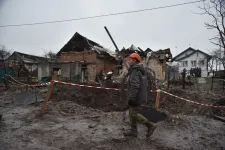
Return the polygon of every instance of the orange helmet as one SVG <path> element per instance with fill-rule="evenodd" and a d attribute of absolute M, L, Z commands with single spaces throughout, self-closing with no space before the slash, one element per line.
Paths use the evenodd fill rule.
<path fill-rule="evenodd" d="M 140 55 L 137 54 L 137 53 L 133 53 L 129 55 L 128 58 L 134 58 L 138 60 L 140 62 L 141 62 L 141 58 Z"/>

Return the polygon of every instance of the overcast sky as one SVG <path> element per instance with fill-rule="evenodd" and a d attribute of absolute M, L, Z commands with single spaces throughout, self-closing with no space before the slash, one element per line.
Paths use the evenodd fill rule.
<path fill-rule="evenodd" d="M 63 45 L 72 37 L 75 32 L 78 32 L 82 35 L 104 46 L 113 50 L 115 49 L 106 32 L 103 26 L 107 26 L 119 48 L 128 47 L 132 44 L 143 49 L 150 48 L 154 50 L 169 48 L 172 50 L 173 56 L 188 48 L 189 46 L 207 52 L 211 49 L 216 48 L 208 40 L 216 34 L 216 31 L 206 29 L 204 23 L 205 22 L 210 22 L 211 18 L 208 16 L 204 16 L 195 14 L 192 12 L 199 12 L 198 6 L 202 3 L 188 5 L 150 11 L 114 16 L 68 22 L 42 25 L 17 27 L 0 28 L 0 44 L 5 46 L 10 49 L 30 54 L 43 55 L 43 49 L 58 52 Z M 0 25 L 29 23 L 50 21 L 77 18 L 112 13 L 157 7 L 186 2 L 195 1 L 193 0 L 0 0 Z"/>

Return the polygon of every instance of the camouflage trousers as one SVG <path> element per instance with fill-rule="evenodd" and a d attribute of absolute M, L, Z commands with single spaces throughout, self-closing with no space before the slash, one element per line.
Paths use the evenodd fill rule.
<path fill-rule="evenodd" d="M 136 123 L 144 124 L 148 122 L 148 119 L 142 115 L 137 111 L 139 111 L 139 107 L 131 107 L 130 105 L 129 110 L 129 116 L 131 123 L 132 126 L 136 126 L 138 124 Z"/>

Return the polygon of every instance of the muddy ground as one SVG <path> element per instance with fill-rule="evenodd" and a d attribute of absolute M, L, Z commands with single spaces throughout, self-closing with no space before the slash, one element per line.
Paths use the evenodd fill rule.
<path fill-rule="evenodd" d="M 156 124 L 157 128 L 149 140 L 145 138 L 145 127 L 139 124 L 139 134 L 138 138 L 126 138 L 122 135 L 129 127 L 129 123 L 123 121 L 124 111 L 120 112 L 115 110 L 121 110 L 119 103 L 107 103 L 100 107 L 100 103 L 95 102 L 100 98 L 95 95 L 85 93 L 86 97 L 97 97 L 95 98 L 86 98 L 87 103 L 81 102 L 80 101 L 83 97 L 70 96 L 64 93 L 63 96 L 58 95 L 58 99 L 53 96 L 52 101 L 48 104 L 48 108 L 45 115 L 41 117 L 37 116 L 41 107 L 41 103 L 39 102 L 35 104 L 20 106 L 16 105 L 13 101 L 16 94 L 22 92 L 17 90 L 0 92 L 0 112 L 3 116 L 0 126 L 0 149 L 9 150 L 19 149 L 24 150 L 32 149 L 39 150 L 50 149 L 54 150 L 63 149 L 76 149 L 74 150 L 85 149 L 101 150 L 108 149 L 136 149 L 183 150 L 187 149 L 200 150 L 204 149 L 213 150 L 217 150 L 225 149 L 225 123 L 212 119 L 209 111 L 202 108 L 181 102 L 174 99 L 170 98 L 171 103 L 165 102 L 166 97 L 162 97 L 162 108 L 168 112 L 169 116 L 166 120 Z M 114 99 L 113 96 L 106 96 L 100 95 L 102 102 L 105 99 Z M 182 95 L 182 91 L 180 91 L 180 95 Z M 109 105 L 111 109 L 107 109 Z M 94 107 L 94 104 L 99 104 Z M 101 92 L 98 93 L 99 96 Z"/>

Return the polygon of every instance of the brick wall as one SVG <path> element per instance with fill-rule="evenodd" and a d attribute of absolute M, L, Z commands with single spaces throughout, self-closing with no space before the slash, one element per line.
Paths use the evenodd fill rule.
<path fill-rule="evenodd" d="M 60 61 L 62 62 L 69 61 L 83 61 L 93 63 L 91 62 L 96 62 L 96 58 L 97 60 L 96 56 L 97 56 L 96 52 L 92 51 L 84 51 L 82 52 L 69 52 L 61 53 L 60 57 Z"/>
<path fill-rule="evenodd" d="M 166 66 L 166 62 L 162 63 L 161 64 L 157 58 L 150 58 L 148 64 L 148 66 L 146 67 L 153 69 L 151 70 L 155 71 L 156 79 L 161 80 L 165 80 Z"/>
<path fill-rule="evenodd" d="M 60 60 L 62 62 L 75 61 L 79 61 L 77 62 L 83 61 L 91 64 L 88 64 L 87 68 L 88 76 L 88 80 L 95 80 L 96 76 L 96 74 L 100 72 L 102 70 L 106 73 L 113 70 L 114 71 L 116 71 L 116 62 L 114 61 L 106 60 L 97 58 L 97 54 L 98 55 L 95 51 L 84 51 L 80 52 L 69 52 L 61 53 Z"/>

